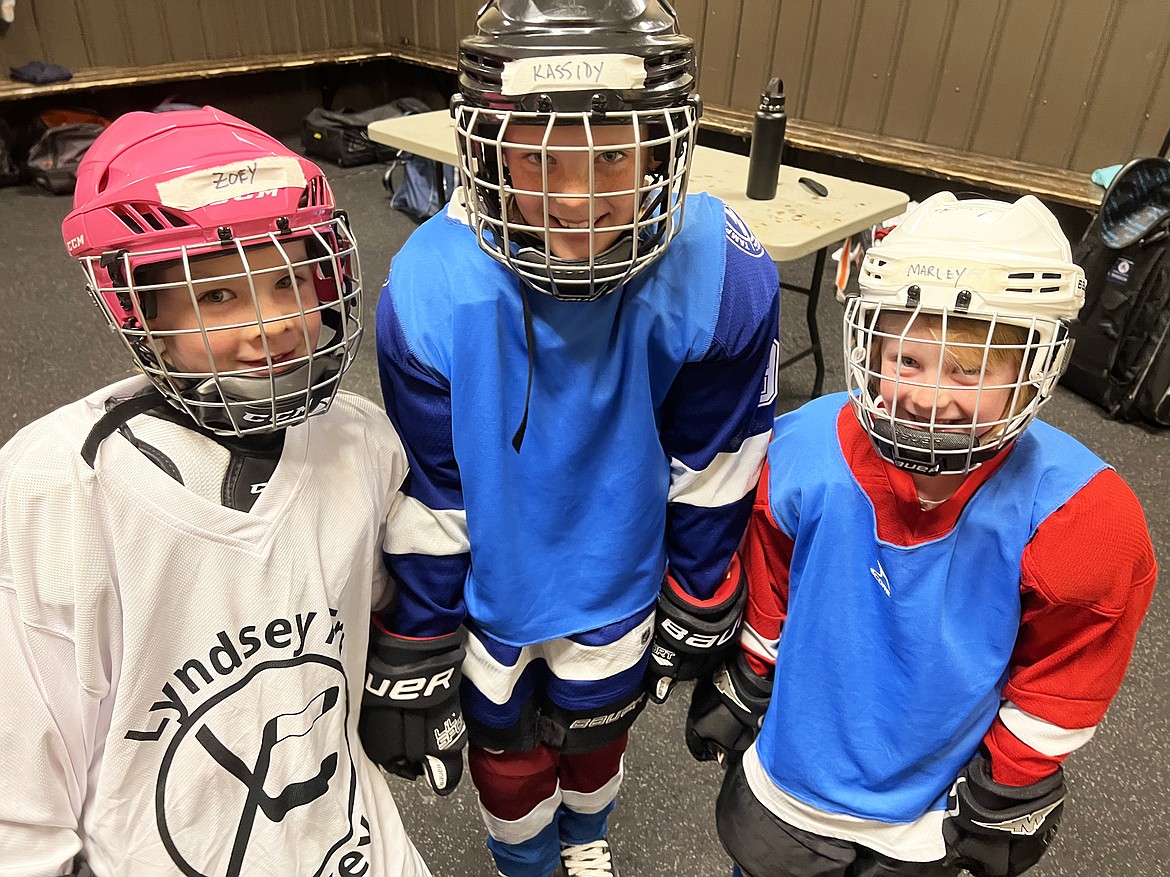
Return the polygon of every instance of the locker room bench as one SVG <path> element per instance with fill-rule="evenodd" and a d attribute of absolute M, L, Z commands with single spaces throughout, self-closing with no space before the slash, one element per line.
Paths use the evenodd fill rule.
<path fill-rule="evenodd" d="M 789 118 L 785 141 L 797 148 L 966 184 L 1022 194 L 1030 193 L 1059 202 L 1090 209 L 1097 207 L 1105 191 L 1090 181 L 1088 173 L 1054 168 L 1026 162 L 977 154 L 893 137 L 880 137 L 821 124 Z M 703 127 L 737 136 L 751 137 L 753 113 L 715 106 L 704 106 Z"/>
<path fill-rule="evenodd" d="M 363 47 L 341 51 L 334 49 L 315 52 L 278 54 L 215 60 L 202 59 L 134 67 L 93 67 L 73 71 L 73 78 L 68 81 L 37 85 L 18 82 L 8 79 L 0 80 L 0 101 L 14 101 L 51 95 L 61 95 L 101 89 L 216 78 L 269 71 L 320 68 L 382 60 L 420 60 L 415 52 L 405 59 L 401 50 L 388 50 L 383 47 Z M 323 77 L 321 86 L 323 99 L 327 107 L 337 84 L 335 77 Z"/>

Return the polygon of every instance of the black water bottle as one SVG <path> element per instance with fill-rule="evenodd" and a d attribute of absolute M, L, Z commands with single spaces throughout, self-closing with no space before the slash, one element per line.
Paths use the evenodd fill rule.
<path fill-rule="evenodd" d="M 775 196 L 782 157 L 786 125 L 785 98 L 781 78 L 775 77 L 769 81 L 766 91 L 761 96 L 759 108 L 755 115 L 753 132 L 750 149 L 748 175 L 746 193 L 749 198 L 757 200 L 770 200 Z"/>

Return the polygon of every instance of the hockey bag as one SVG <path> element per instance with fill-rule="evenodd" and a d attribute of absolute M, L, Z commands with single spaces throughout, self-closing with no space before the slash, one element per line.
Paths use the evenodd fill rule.
<path fill-rule="evenodd" d="M 391 193 L 391 206 L 418 222 L 424 221 L 437 213 L 450 198 L 455 186 L 455 171 L 453 166 L 445 164 L 403 151 L 390 165 L 383 178 L 384 185 Z"/>
<path fill-rule="evenodd" d="M 20 182 L 21 176 L 20 170 L 13 157 L 10 144 L 11 140 L 5 127 L 0 121 L 0 186 L 14 185 Z"/>
<path fill-rule="evenodd" d="M 76 171 L 85 153 L 110 122 L 97 114 L 81 110 L 51 110 L 42 113 L 38 121 L 41 133 L 29 150 L 25 163 L 32 180 L 47 191 L 57 195 L 72 194 L 76 184 Z"/>
<path fill-rule="evenodd" d="M 1113 418 L 1126 421 L 1143 420 L 1153 425 L 1170 426 L 1170 161 L 1160 158 L 1145 158 L 1132 161 L 1117 174 L 1102 201 L 1102 208 L 1074 249 L 1073 258 L 1086 271 L 1086 301 L 1072 330 L 1075 345 L 1062 384 L 1100 406 Z"/>
<path fill-rule="evenodd" d="M 418 98 L 404 97 L 383 105 L 359 112 L 348 110 L 337 111 L 315 108 L 302 120 L 301 143 L 307 156 L 325 159 L 341 167 L 349 167 L 389 161 L 398 157 L 398 150 L 376 143 L 369 139 L 367 131 L 369 123 L 412 113 L 427 112 L 430 108 Z"/>

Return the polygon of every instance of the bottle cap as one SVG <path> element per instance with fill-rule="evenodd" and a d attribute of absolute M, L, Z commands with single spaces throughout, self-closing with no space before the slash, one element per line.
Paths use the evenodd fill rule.
<path fill-rule="evenodd" d="M 769 111 L 774 112 L 783 110 L 785 106 L 785 97 L 783 89 L 783 81 L 778 77 L 773 77 L 769 82 L 764 92 L 761 96 L 759 109 L 762 111 Z"/>

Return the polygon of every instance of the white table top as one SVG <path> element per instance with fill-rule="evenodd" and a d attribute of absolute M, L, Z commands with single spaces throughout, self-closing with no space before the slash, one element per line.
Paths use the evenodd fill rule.
<path fill-rule="evenodd" d="M 909 199 L 904 192 L 787 166 L 782 166 L 776 196 L 768 201 L 748 199 L 745 194 L 748 157 L 698 145 L 690 172 L 690 190 L 707 192 L 732 207 L 754 233 L 775 262 L 798 259 L 904 211 Z M 368 132 L 371 140 L 448 164 L 458 164 L 453 119 L 447 110 L 382 119 L 369 125 Z M 819 181 L 828 191 L 828 197 L 815 195 L 796 182 L 801 176 Z"/>

